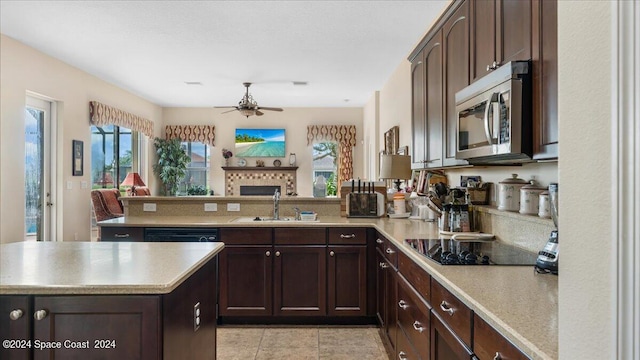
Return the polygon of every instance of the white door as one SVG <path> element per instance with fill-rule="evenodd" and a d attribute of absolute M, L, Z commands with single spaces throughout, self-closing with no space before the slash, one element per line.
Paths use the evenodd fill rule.
<path fill-rule="evenodd" d="M 25 156 L 24 160 L 25 194 L 25 241 L 50 241 L 55 239 L 55 206 L 56 202 L 54 190 L 55 166 L 55 118 L 52 114 L 52 103 L 45 100 L 28 96 L 26 100 L 25 117 Z"/>

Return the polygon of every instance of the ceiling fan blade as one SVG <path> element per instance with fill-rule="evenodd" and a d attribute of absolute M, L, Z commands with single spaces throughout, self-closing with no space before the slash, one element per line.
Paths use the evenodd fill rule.
<path fill-rule="evenodd" d="M 283 111 L 283 109 L 282 108 L 268 107 L 262 107 L 262 106 L 258 108 L 261 110 L 278 111 Z"/>
<path fill-rule="evenodd" d="M 260 112 L 262 111 L 256 110 L 255 114 L 258 116 L 261 116 L 265 113 Z"/>
<path fill-rule="evenodd" d="M 237 109 L 237 106 L 214 106 L 214 108 L 232 108 Z"/>
<path fill-rule="evenodd" d="M 236 111 L 239 109 L 235 108 L 234 109 L 226 111 L 221 113 L 222 114 L 230 113 L 231 112 Z"/>

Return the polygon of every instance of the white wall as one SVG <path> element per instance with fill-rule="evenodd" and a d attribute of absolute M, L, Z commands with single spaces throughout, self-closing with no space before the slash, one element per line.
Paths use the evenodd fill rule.
<path fill-rule="evenodd" d="M 211 178 L 210 185 L 216 194 L 224 194 L 224 172 L 221 168 L 223 161 L 221 154 L 221 149 L 226 148 L 233 151 L 235 144 L 235 128 L 285 128 L 286 151 L 287 157 L 280 159 L 283 165 L 288 164 L 288 154 L 292 152 L 296 154 L 298 170 L 297 175 L 297 184 L 298 194 L 302 196 L 312 196 L 312 147 L 307 145 L 307 125 L 356 125 L 357 143 L 353 150 L 354 166 L 354 178 L 363 177 L 362 168 L 363 160 L 363 108 L 344 108 L 285 108 L 283 112 L 271 112 L 265 111 L 265 115 L 258 117 L 254 116 L 246 118 L 235 112 L 225 114 L 221 114 L 225 110 L 209 108 L 163 108 L 163 125 L 215 125 L 215 146 L 212 150 L 211 157 Z M 264 158 L 266 166 L 271 166 L 275 158 Z M 247 157 L 248 166 L 255 166 L 255 159 Z M 233 157 L 231 164 L 235 165 L 237 158 Z"/>
<path fill-rule="evenodd" d="M 615 359 L 616 310 L 615 293 L 615 240 L 610 238 L 613 230 L 611 214 L 612 197 L 628 194 L 612 194 L 612 155 L 611 83 L 612 3 L 607 1 L 558 1 L 558 104 L 560 124 L 559 129 L 559 152 L 560 211 L 561 217 L 559 227 L 561 255 L 559 285 L 559 353 L 561 359 Z"/>
<path fill-rule="evenodd" d="M 411 79 L 410 75 L 411 63 L 405 59 L 401 59 L 399 65 L 380 91 L 379 102 L 379 131 L 378 138 L 380 146 L 380 150 L 384 150 L 384 133 L 394 126 L 399 126 L 399 146 L 410 146 L 409 154 L 411 152 L 411 142 L 412 136 L 411 117 L 412 105 L 411 101 L 412 97 Z"/>
<path fill-rule="evenodd" d="M 379 91 L 375 91 L 369 100 L 365 105 L 363 109 L 363 131 L 364 137 L 363 170 L 363 178 L 369 180 L 378 180 L 379 164 L 378 154 L 380 150 L 379 133 L 380 133 L 379 120 Z"/>
<path fill-rule="evenodd" d="M 54 100 L 57 104 L 57 113 L 59 128 L 59 148 L 56 155 L 58 176 L 57 205 L 60 210 L 58 223 L 60 235 L 56 240 L 90 240 L 90 218 L 91 212 L 90 189 L 80 189 L 81 180 L 91 184 L 89 101 L 96 100 L 157 122 L 161 120 L 162 109 L 155 105 L 60 61 L 35 50 L 6 36 L 1 34 L 0 49 L 0 156 L 0 242 L 22 241 L 24 237 L 24 142 L 24 117 L 26 92 L 36 93 Z M 71 177 L 71 145 L 73 139 L 84 141 L 84 177 Z M 74 189 L 66 190 L 66 184 L 70 180 Z M 156 126 L 155 131 L 159 135 L 160 126 Z"/>

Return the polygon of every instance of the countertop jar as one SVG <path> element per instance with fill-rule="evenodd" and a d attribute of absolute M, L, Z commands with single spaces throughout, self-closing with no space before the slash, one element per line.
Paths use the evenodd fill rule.
<path fill-rule="evenodd" d="M 531 179 L 530 183 L 524 186 L 520 190 L 520 208 L 519 212 L 522 214 L 537 215 L 539 211 L 539 196 L 545 189 L 537 186 L 535 182 Z"/>
<path fill-rule="evenodd" d="M 520 189 L 528 183 L 524 180 L 519 178 L 517 174 L 512 174 L 512 177 L 499 182 L 498 191 L 498 210 L 509 211 L 519 211 L 520 207 Z"/>

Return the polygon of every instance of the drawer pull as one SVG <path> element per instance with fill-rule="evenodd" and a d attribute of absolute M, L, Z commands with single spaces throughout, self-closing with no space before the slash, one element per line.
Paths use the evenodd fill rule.
<path fill-rule="evenodd" d="M 351 239 L 357 237 L 355 236 L 357 235 L 353 234 L 348 235 L 350 234 L 344 235 L 346 234 L 341 234 L 340 237 L 344 239 Z"/>
<path fill-rule="evenodd" d="M 336 256 L 335 255 L 335 252 L 334 251 L 330 251 L 329 255 L 332 257 Z"/>
<path fill-rule="evenodd" d="M 276 257 L 279 257 L 281 255 L 280 251 L 276 251 L 275 254 Z"/>
<path fill-rule="evenodd" d="M 390 248 L 388 248 L 384 251 L 388 254 L 393 254 L 396 252 Z"/>
<path fill-rule="evenodd" d="M 266 251 L 265 255 L 268 257 L 270 257 L 271 253 L 270 251 Z"/>
<path fill-rule="evenodd" d="M 422 333 L 425 329 L 420 322 L 416 321 L 414 321 L 413 326 L 414 330 L 419 331 L 417 332 Z"/>
<path fill-rule="evenodd" d="M 117 238 L 129 238 L 130 236 L 131 235 L 127 233 L 125 234 L 114 234 L 114 237 Z"/>
<path fill-rule="evenodd" d="M 404 300 L 400 300 L 398 303 L 398 306 L 404 310 L 408 308 L 409 307 L 405 301 Z"/>
<path fill-rule="evenodd" d="M 406 353 L 404 351 L 400 351 L 398 354 L 398 356 L 399 360 L 407 360 Z"/>
<path fill-rule="evenodd" d="M 384 242 L 382 239 L 378 238 L 377 237 L 376 242 L 379 244 L 385 243 Z"/>
<path fill-rule="evenodd" d="M 385 269 L 389 267 L 389 265 L 388 265 L 384 262 L 382 262 L 378 265 L 380 265 L 380 268 Z"/>
<path fill-rule="evenodd" d="M 446 302 L 446 301 L 443 300 L 440 305 L 441 310 L 447 313 L 449 313 L 450 316 L 453 316 L 454 312 L 454 309 L 450 307 L 449 306 Z"/>
<path fill-rule="evenodd" d="M 11 320 L 16 320 L 20 319 L 23 315 L 23 311 L 20 309 L 15 309 L 10 312 L 9 316 Z"/>
<path fill-rule="evenodd" d="M 496 352 L 495 356 L 494 356 L 493 360 L 502 360 L 502 358 L 499 353 L 500 352 Z"/>
<path fill-rule="evenodd" d="M 39 310 L 34 313 L 34 318 L 37 320 L 42 320 L 46 318 L 48 314 L 49 313 L 45 310 Z"/>

